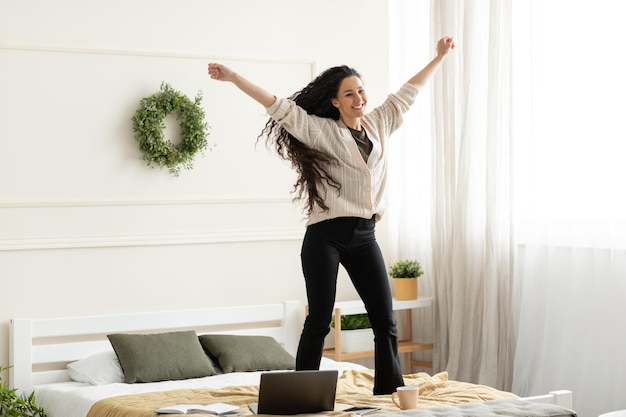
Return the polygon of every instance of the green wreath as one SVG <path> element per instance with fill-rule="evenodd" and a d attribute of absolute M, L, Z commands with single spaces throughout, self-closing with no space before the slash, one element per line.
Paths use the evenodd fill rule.
<path fill-rule="evenodd" d="M 193 160 L 197 152 L 202 152 L 207 148 L 208 126 L 204 121 L 205 113 L 200 105 L 202 98 L 202 92 L 198 92 L 194 102 L 187 97 L 163 81 L 160 91 L 148 97 L 141 99 L 139 107 L 132 119 L 135 138 L 139 143 L 139 147 L 143 154 L 143 158 L 150 167 L 167 167 L 170 173 L 179 176 L 181 166 L 187 169 L 191 169 L 193 165 Z M 180 123 L 182 141 L 177 147 L 170 141 L 165 139 L 163 132 L 165 128 L 164 119 L 170 112 L 175 112 Z"/>

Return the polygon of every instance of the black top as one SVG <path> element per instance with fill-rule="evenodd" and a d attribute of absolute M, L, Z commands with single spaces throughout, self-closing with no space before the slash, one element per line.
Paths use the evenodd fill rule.
<path fill-rule="evenodd" d="M 371 152 L 373 146 L 366 133 L 365 129 L 360 130 L 356 130 L 348 127 L 354 139 L 365 162 L 367 162 L 369 156 Z"/>

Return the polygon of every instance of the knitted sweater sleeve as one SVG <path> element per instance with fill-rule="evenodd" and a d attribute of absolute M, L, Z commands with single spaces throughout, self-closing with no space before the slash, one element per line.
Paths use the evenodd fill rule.
<path fill-rule="evenodd" d="M 296 105 L 294 101 L 288 99 L 280 98 L 275 101 L 272 106 L 265 108 L 269 115 L 295 137 L 311 147 L 326 148 L 324 137 L 341 134 L 337 131 L 337 124 L 329 119 L 310 115 L 303 109 Z M 378 137 L 382 139 L 387 137 L 399 127 L 403 121 L 402 115 L 410 109 L 418 93 L 418 89 L 410 84 L 406 83 L 395 93 L 389 95 L 385 101 L 366 116 L 376 128 Z"/>
<path fill-rule="evenodd" d="M 367 115 L 367 119 L 371 121 L 377 128 L 379 137 L 382 139 L 389 137 L 394 131 L 398 129 L 403 122 L 403 114 L 407 112 L 413 104 L 419 91 L 416 87 L 410 84 L 406 83 L 395 93 L 389 94 L 386 100 L 379 106 L 373 110 Z"/>
<path fill-rule="evenodd" d="M 293 100 L 282 98 L 278 98 L 272 106 L 266 108 L 267 114 L 300 141 L 312 147 L 324 147 L 324 142 L 323 137 L 336 132 L 330 132 L 337 123 L 329 123 L 331 119 L 322 118 L 312 115 L 307 114 L 305 110 L 295 104 Z"/>

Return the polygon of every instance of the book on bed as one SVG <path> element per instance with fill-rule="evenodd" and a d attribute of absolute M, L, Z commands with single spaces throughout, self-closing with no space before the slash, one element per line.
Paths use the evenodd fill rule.
<path fill-rule="evenodd" d="M 181 404 L 163 407 L 160 408 L 155 411 L 158 414 L 202 414 L 225 415 L 232 413 L 239 409 L 239 406 L 223 403 L 216 403 L 207 405 L 191 404 Z"/>

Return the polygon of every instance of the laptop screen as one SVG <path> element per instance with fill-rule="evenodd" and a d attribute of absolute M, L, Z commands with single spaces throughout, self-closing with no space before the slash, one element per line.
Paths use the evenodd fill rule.
<path fill-rule="evenodd" d="M 308 371 L 269 372 L 261 374 L 257 411 L 251 404 L 251 409 L 259 414 L 269 414 L 284 415 L 321 412 L 334 410 L 338 374 L 338 370 L 312 370 Z"/>

